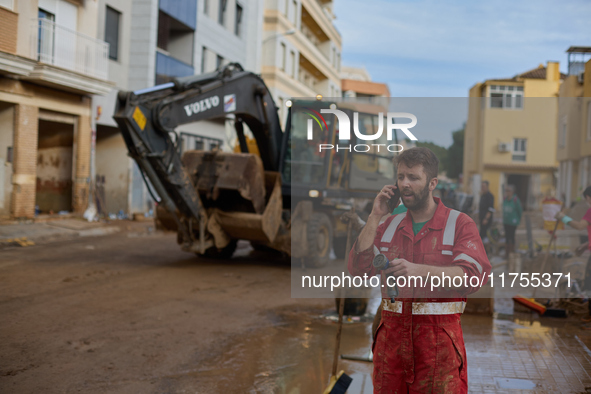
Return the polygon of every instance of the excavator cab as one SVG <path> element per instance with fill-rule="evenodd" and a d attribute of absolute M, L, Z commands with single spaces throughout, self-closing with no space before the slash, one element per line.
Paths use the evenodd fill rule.
<path fill-rule="evenodd" d="M 330 250 L 334 250 L 336 257 L 343 258 L 346 240 L 346 227 L 339 219 L 340 215 L 354 205 L 371 207 L 376 192 L 384 186 L 395 182 L 395 169 L 393 161 L 399 146 L 387 142 L 385 131 L 377 140 L 363 141 L 353 133 L 350 140 L 341 140 L 339 132 L 339 122 L 334 114 L 323 113 L 322 109 L 339 109 L 352 121 L 357 120 L 356 126 L 360 133 L 367 135 L 373 135 L 379 132 L 380 120 L 387 112 L 387 108 L 376 104 L 311 100 L 294 100 L 290 109 L 283 144 L 280 169 L 282 177 L 284 195 L 288 196 L 291 212 L 300 212 L 305 204 L 312 213 L 303 215 L 304 220 L 309 220 L 306 237 L 308 244 L 306 255 L 301 257 L 308 257 L 308 265 L 319 266 L 326 264 Z M 382 118 L 381 122 L 382 130 L 386 123 Z"/>

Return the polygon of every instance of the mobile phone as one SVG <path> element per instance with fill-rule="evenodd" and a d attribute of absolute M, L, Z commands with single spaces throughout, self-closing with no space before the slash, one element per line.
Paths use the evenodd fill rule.
<path fill-rule="evenodd" d="M 400 196 L 400 192 L 398 188 L 398 184 L 397 183 L 395 184 L 396 188 L 394 191 L 394 196 L 388 200 L 387 204 L 389 209 L 390 213 L 394 211 L 394 209 L 399 205 L 401 194 Z"/>

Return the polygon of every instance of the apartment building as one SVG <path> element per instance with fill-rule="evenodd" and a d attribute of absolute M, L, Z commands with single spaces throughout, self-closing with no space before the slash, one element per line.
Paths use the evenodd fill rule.
<path fill-rule="evenodd" d="M 464 178 L 464 191 L 471 193 L 478 197 L 481 180 L 488 180 L 498 210 L 503 199 L 503 188 L 507 183 L 516 186 L 516 192 L 526 209 L 536 209 L 545 196 L 554 194 L 556 190 L 555 174 L 558 168 L 556 152 L 557 135 L 556 128 L 558 113 L 557 96 L 562 81 L 566 76 L 559 71 L 559 63 L 550 61 L 547 64 L 517 75 L 512 78 L 490 79 L 475 85 L 470 89 L 469 110 L 465 133 L 463 170 Z"/>
<path fill-rule="evenodd" d="M 265 0 L 262 48 L 263 52 L 262 76 L 270 90 L 279 108 L 281 122 L 284 125 L 287 111 L 284 104 L 287 99 L 294 97 L 314 97 L 319 94 L 325 97 L 341 97 L 342 93 L 340 80 L 342 40 L 340 34 L 333 24 L 334 17 L 332 0 Z"/>
<path fill-rule="evenodd" d="M 108 56 L 110 47 L 101 37 L 97 37 L 97 19 L 98 3 L 93 1 L 39 0 L 0 0 L 0 217 L 33 218 L 36 213 L 83 212 L 88 204 L 90 181 L 92 126 L 91 95 L 107 94 L 114 86 L 109 80 Z"/>
<path fill-rule="evenodd" d="M 558 102 L 558 115 L 556 127 L 557 131 L 557 158 L 559 162 L 558 181 L 558 195 L 563 198 L 568 206 L 574 201 L 582 198 L 582 193 L 586 187 L 591 186 L 591 47 L 571 47 L 567 50 L 568 56 L 568 67 L 569 73 L 560 88 Z"/>
<path fill-rule="evenodd" d="M 341 79 L 341 88 L 343 97 L 364 99 L 370 102 L 376 101 L 381 103 L 386 101 L 390 96 L 390 92 L 387 84 L 381 83 L 373 82 L 370 75 L 366 69 L 362 67 L 360 68 L 343 66 L 340 73 Z"/>
<path fill-rule="evenodd" d="M 116 125 L 112 118 L 116 96 L 120 90 L 134 91 L 167 82 L 174 78 L 210 72 L 230 62 L 240 62 L 245 69 L 260 72 L 262 21 L 262 0 L 245 1 L 241 0 L 98 0 L 98 35 L 111 44 L 108 63 L 110 72 L 117 86 L 106 97 L 94 97 L 93 112 L 96 116 L 96 166 L 97 204 L 100 212 L 114 214 L 121 212 L 129 214 L 146 212 L 153 208 L 153 203 L 137 166 L 127 155 L 127 149 Z M 216 121 L 179 126 L 177 131 L 182 142 L 182 149 L 212 149 L 216 147 L 228 150 L 233 148 L 233 125 L 231 119 L 220 119 Z"/>

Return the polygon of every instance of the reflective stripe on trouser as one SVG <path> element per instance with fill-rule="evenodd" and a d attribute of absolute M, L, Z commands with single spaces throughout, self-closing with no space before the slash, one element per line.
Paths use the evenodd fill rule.
<path fill-rule="evenodd" d="M 445 315 L 463 313 L 466 303 L 467 302 L 461 301 L 455 302 L 439 302 L 435 303 L 419 302 L 412 302 L 412 315 Z M 403 301 L 396 301 L 393 303 L 387 299 L 382 299 L 382 308 L 384 310 L 396 313 L 402 313 L 402 309 Z"/>
<path fill-rule="evenodd" d="M 374 371 L 373 375 L 374 393 L 405 393 L 410 392 L 433 393 L 467 393 L 467 374 L 466 355 L 460 321 L 460 313 L 435 315 L 412 314 L 413 302 L 402 302 L 402 313 L 391 312 L 383 309 L 381 321 L 376 333 L 376 338 L 373 345 L 374 361 Z"/>

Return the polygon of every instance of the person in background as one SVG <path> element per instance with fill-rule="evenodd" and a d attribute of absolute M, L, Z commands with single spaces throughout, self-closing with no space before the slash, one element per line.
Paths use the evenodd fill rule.
<path fill-rule="evenodd" d="M 520 222 L 523 211 L 521 203 L 519 199 L 514 192 L 516 188 L 512 185 L 506 185 L 504 193 L 503 210 L 503 222 L 505 231 L 506 245 L 506 258 L 509 259 L 509 254 L 515 252 L 515 235 L 516 229 Z"/>
<path fill-rule="evenodd" d="M 494 211 L 494 198 L 493 194 L 489 191 L 489 182 L 485 180 L 481 185 L 481 195 L 479 205 L 480 236 L 483 242 L 487 236 L 487 232 L 490 227 L 492 223 L 492 216 Z"/>
<path fill-rule="evenodd" d="M 583 195 L 589 207 L 582 219 L 579 222 L 574 220 L 562 212 L 557 212 L 556 219 L 560 220 L 567 226 L 569 226 L 578 230 L 582 230 L 586 229 L 591 241 L 591 185 L 584 190 Z M 591 294 L 591 257 L 590 255 L 586 266 L 582 290 L 586 292 L 589 297 Z M 577 248 L 577 254 L 580 255 L 586 249 L 591 249 L 589 246 L 589 242 L 585 243 Z M 589 312 L 589 316 L 581 320 L 586 322 L 591 322 L 591 301 L 588 302 Z M 591 327 L 584 327 L 588 329 L 591 329 Z"/>

